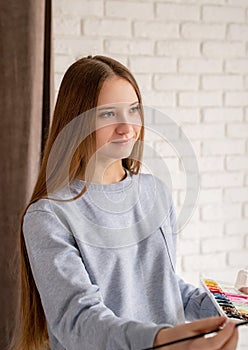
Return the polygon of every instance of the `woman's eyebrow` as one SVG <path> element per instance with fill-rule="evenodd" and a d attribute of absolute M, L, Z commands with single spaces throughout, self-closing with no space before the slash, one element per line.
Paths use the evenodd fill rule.
<path fill-rule="evenodd" d="M 139 101 L 136 101 L 131 104 L 129 105 L 131 106 L 139 103 Z"/>
<path fill-rule="evenodd" d="M 97 109 L 98 111 L 103 110 L 107 110 L 114 109 L 118 107 L 118 105 L 122 104 L 124 103 L 117 103 L 116 106 L 110 106 L 106 105 L 101 107 L 97 107 Z M 132 103 L 128 106 L 132 106 L 139 103 L 139 101 L 136 101 Z"/>
<path fill-rule="evenodd" d="M 103 107 L 97 107 L 97 110 L 105 110 L 114 109 L 117 107 L 115 106 L 105 106 Z"/>

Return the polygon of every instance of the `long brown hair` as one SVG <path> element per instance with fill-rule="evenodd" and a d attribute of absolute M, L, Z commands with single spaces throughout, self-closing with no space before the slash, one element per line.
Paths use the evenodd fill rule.
<path fill-rule="evenodd" d="M 101 56 L 88 56 L 77 61 L 69 67 L 62 80 L 55 107 L 52 124 L 46 145 L 38 178 L 31 198 L 22 218 L 22 223 L 26 211 L 30 204 L 42 198 L 47 198 L 51 190 L 55 191 L 63 187 L 68 181 L 66 172 L 68 165 L 67 163 L 70 159 L 69 174 L 69 181 L 73 180 L 80 174 L 85 174 L 87 163 L 95 150 L 95 132 L 89 132 L 92 125 L 89 118 L 78 118 L 82 113 L 86 114 L 97 106 L 98 95 L 105 80 L 113 76 L 118 76 L 127 80 L 134 88 L 141 106 L 141 114 L 142 124 L 139 141 L 143 141 L 144 135 L 142 100 L 138 86 L 133 76 L 127 68 L 112 58 Z M 20 350 L 43 350 L 48 349 L 49 343 L 46 320 L 38 291 L 32 273 L 22 231 L 21 229 L 20 239 L 21 259 L 21 290 L 17 329 L 11 349 Z M 140 171 L 142 154 L 142 142 L 136 142 L 132 154 L 126 159 L 122 159 L 122 164 L 132 174 L 136 174 Z M 80 128 L 85 131 L 87 135 L 82 142 L 78 143 L 83 134 L 79 134 L 75 139 L 74 132 Z M 59 137 L 66 127 L 70 135 L 66 139 Z M 50 153 L 56 154 L 51 164 L 48 172 Z M 71 121 L 75 121 L 71 127 L 67 128 Z M 79 194 L 84 194 L 85 189 Z M 131 157 L 134 152 L 135 157 Z M 49 183 L 49 192 L 47 188 Z"/>

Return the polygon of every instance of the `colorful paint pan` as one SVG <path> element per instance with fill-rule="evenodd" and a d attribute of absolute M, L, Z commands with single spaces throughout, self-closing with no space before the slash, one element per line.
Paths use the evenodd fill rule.
<path fill-rule="evenodd" d="M 248 296 L 235 289 L 234 287 L 222 282 L 207 278 L 201 279 L 201 283 L 215 305 L 219 313 L 225 316 L 234 320 L 248 320 Z"/>

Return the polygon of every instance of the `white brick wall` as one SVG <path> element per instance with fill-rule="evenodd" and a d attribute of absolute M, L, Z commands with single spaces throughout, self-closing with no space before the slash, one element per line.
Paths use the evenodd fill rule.
<path fill-rule="evenodd" d="M 214 277 L 234 281 L 238 269 L 248 264 L 248 91 L 248 0 L 60 0 L 55 0 L 53 4 L 54 47 L 55 57 L 55 82 L 56 90 L 67 67 L 77 58 L 91 54 L 102 54 L 114 57 L 129 67 L 136 77 L 143 93 L 145 104 L 158 108 L 172 118 L 181 128 L 176 130 L 167 125 L 164 116 L 147 116 L 147 126 L 159 128 L 161 132 L 171 130 L 172 139 L 181 147 L 181 153 L 192 157 L 180 142 L 182 133 L 186 134 L 193 146 L 199 166 L 201 188 L 195 212 L 189 223 L 179 235 L 178 246 L 178 271 L 188 281 L 197 284 L 200 272 Z M 171 146 L 160 139 L 154 133 L 148 132 L 149 143 L 152 147 L 146 155 L 146 162 L 159 177 L 165 177 L 161 165 L 161 157 L 168 167 L 173 187 L 173 196 L 178 213 L 184 204 L 185 192 L 185 175 L 175 152 Z M 248 341 L 241 329 L 239 350 L 247 349 Z M 190 186 L 194 186 L 194 176 L 190 181 Z M 189 157 L 188 162 L 194 161 Z"/>

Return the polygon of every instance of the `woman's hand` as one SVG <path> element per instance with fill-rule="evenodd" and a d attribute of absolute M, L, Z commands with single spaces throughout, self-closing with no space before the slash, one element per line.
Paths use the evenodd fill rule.
<path fill-rule="evenodd" d="M 223 329 L 213 336 L 209 337 L 203 337 L 193 340 L 187 341 L 162 348 L 160 349 L 169 350 L 200 350 L 235 350 L 238 342 L 238 332 L 236 328 L 234 322 L 226 322 L 226 317 L 211 317 L 189 323 L 184 324 L 176 326 L 172 328 L 164 328 L 160 330 L 157 334 L 155 338 L 154 345 L 159 345 L 183 338 L 196 335 L 200 333 L 212 331 L 223 325 Z"/>
<path fill-rule="evenodd" d="M 244 293 L 247 294 L 248 294 L 248 287 L 241 287 L 239 290 Z"/>

